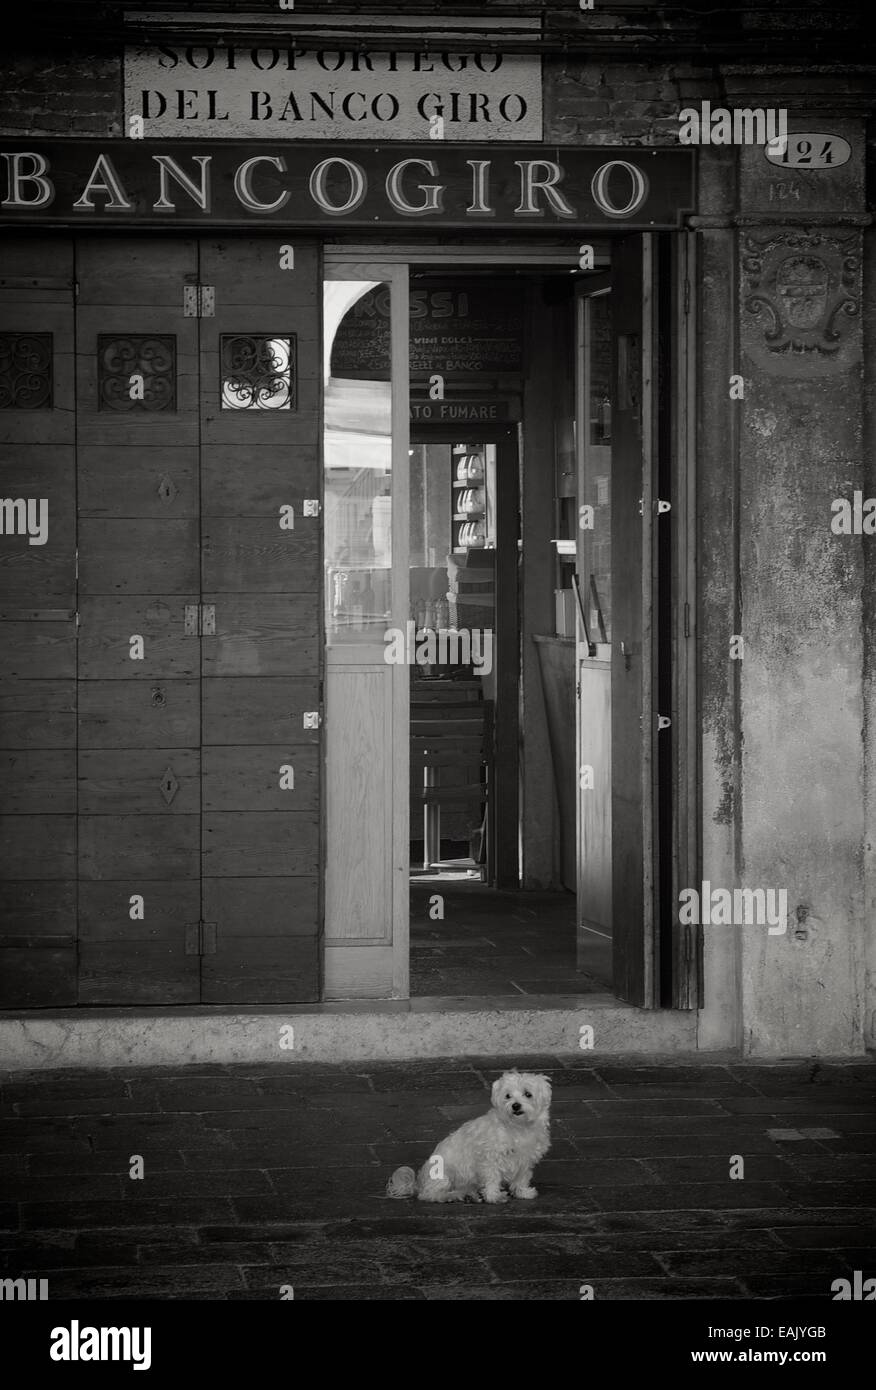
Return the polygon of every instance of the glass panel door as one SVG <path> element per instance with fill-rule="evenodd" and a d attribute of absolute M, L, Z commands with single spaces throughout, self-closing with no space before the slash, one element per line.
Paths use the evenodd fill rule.
<path fill-rule="evenodd" d="M 324 994 L 327 999 L 408 996 L 408 741 L 408 678 L 404 638 L 408 616 L 408 317 L 406 268 L 357 265 L 331 267 L 324 284 L 324 427 L 323 431 L 326 676 L 326 873 Z"/>
<path fill-rule="evenodd" d="M 577 869 L 578 969 L 586 970 L 589 957 L 612 932 L 611 717 L 611 587 L 612 337 L 612 301 L 607 287 L 593 292 L 584 291 L 578 301 L 576 433 L 578 464 L 577 584 L 580 597 L 577 625 L 577 824 L 578 865 Z"/>

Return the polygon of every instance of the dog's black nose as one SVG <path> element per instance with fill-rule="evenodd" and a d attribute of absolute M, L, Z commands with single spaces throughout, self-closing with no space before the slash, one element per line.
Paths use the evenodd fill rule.
<path fill-rule="evenodd" d="M 515 1113 L 521 1113 L 522 1109 L 520 1102 L 514 1102 L 512 1105 L 512 1111 Z"/>

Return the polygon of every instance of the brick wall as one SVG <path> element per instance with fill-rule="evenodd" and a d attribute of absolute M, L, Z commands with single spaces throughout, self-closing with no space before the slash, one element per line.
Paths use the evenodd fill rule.
<path fill-rule="evenodd" d="M 0 100 L 0 133 L 7 136 L 48 135 L 78 137 L 120 137 L 122 133 L 122 82 L 120 58 L 92 53 L 69 54 L 63 57 L 40 52 L 5 62 Z"/>

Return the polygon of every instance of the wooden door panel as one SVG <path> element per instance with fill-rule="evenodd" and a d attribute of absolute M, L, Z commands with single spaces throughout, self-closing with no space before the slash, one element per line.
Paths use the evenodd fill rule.
<path fill-rule="evenodd" d="M 130 443 L 121 451 L 115 446 L 84 446 L 78 451 L 79 510 L 82 517 L 136 517 L 175 521 L 181 518 L 197 518 L 198 457 L 196 448 Z"/>
<path fill-rule="evenodd" d="M 157 520 L 150 517 L 111 521 L 80 519 L 80 591 L 82 595 L 124 593 L 187 593 L 198 587 L 198 525 L 196 520 Z"/>
<path fill-rule="evenodd" d="M 79 283 L 77 323 L 78 366 L 77 377 L 78 445 L 115 448 L 120 455 L 130 446 L 198 446 L 198 320 L 183 316 L 184 285 L 197 282 L 197 245 L 195 240 L 134 238 L 116 241 L 82 237 L 77 243 L 77 276 Z M 137 342 L 158 337 L 169 344 L 171 362 L 165 370 L 156 370 L 155 377 L 170 393 L 158 393 L 148 409 L 145 403 L 131 402 L 124 390 L 124 370 L 108 373 L 98 342 L 99 337 L 119 345 L 127 356 L 133 354 L 135 371 L 142 364 Z M 109 389 L 115 379 L 120 389 Z"/>
<path fill-rule="evenodd" d="M 203 751 L 203 806 L 207 811 L 275 811 L 281 813 L 318 811 L 320 762 L 318 748 L 301 746 L 280 751 L 278 745 L 260 746 L 247 745 L 240 747 L 205 747 Z M 284 781 L 292 784 L 284 789 L 280 783 Z"/>
<path fill-rule="evenodd" d="M 80 601 L 79 680 L 137 680 L 154 683 L 156 679 L 197 678 L 199 674 L 199 643 L 196 637 L 187 637 L 185 633 L 185 608 L 199 603 L 196 590 L 174 595 L 163 591 L 153 595 L 107 596 L 82 597 Z M 131 638 L 136 635 L 144 638 L 143 660 L 131 660 Z"/>
<path fill-rule="evenodd" d="M 262 519 L 245 518 L 205 517 L 203 523 L 202 556 L 204 589 L 217 593 L 277 593 L 300 592 L 308 595 L 312 603 L 319 586 L 319 547 L 318 536 L 313 526 L 288 532 L 279 528 L 279 505 Z"/>
<path fill-rule="evenodd" d="M 201 321 L 201 571 L 204 602 L 215 605 L 215 635 L 203 637 L 203 897 L 205 921 L 216 923 L 216 952 L 201 959 L 204 1002 L 307 1001 L 318 998 L 318 873 L 320 806 L 320 731 L 303 729 L 303 714 L 320 709 L 320 518 L 303 516 L 304 499 L 319 499 L 320 290 L 318 249 L 314 243 L 296 243 L 294 272 L 281 270 L 275 240 L 240 238 L 201 242 L 200 281 L 215 288 L 215 317 Z M 262 364 L 248 377 L 249 395 L 231 369 L 237 362 Z M 230 408 L 280 398 L 288 408 Z M 273 340 L 280 338 L 292 345 L 287 370 Z M 282 507 L 293 507 L 294 528 L 281 527 Z M 281 768 L 293 768 L 294 787 L 281 788 Z M 226 899 L 223 884 L 233 885 L 234 894 Z"/>
<path fill-rule="evenodd" d="M 197 743 L 199 728 L 199 684 L 197 680 L 164 680 L 155 684 L 135 680 L 125 681 L 82 681 L 79 698 L 79 747 L 85 749 L 123 748 L 132 746 L 142 750 L 154 748 L 191 748 Z"/>
<path fill-rule="evenodd" d="M 51 879 L 35 880 L 6 881 L 3 885 L 4 910 L 0 928 L 0 933 L 7 941 L 18 940 L 25 950 L 31 942 L 48 942 L 50 946 L 76 947 L 76 884 L 72 881 L 61 883 Z"/>
<path fill-rule="evenodd" d="M 77 315 L 77 430 L 80 445 L 105 447 L 114 444 L 121 450 L 130 445 L 158 447 L 198 446 L 197 418 L 199 385 L 197 347 L 198 320 L 182 318 L 182 308 L 160 307 L 132 298 L 127 308 L 88 307 L 80 291 Z M 146 407 L 130 399 L 130 378 L 138 369 L 148 382 L 149 374 L 142 369 L 143 360 L 138 343 L 148 352 L 157 339 L 168 354 L 168 370 L 158 374 L 167 394 L 167 403 L 158 408 Z M 131 369 L 110 373 L 105 370 L 104 355 L 109 345 L 115 345 L 117 362 L 131 355 Z"/>
<path fill-rule="evenodd" d="M 202 245 L 201 276 L 205 283 L 222 284 L 222 306 L 295 309 L 313 316 L 304 320 L 307 325 L 318 321 L 321 290 L 318 243 L 294 236 L 294 267 L 290 270 L 279 270 L 280 249 L 276 238 L 229 238 L 205 241 Z"/>
<path fill-rule="evenodd" d="M 73 439 L 75 420 L 75 390 L 73 368 L 73 284 L 71 251 L 68 271 L 57 278 L 55 288 L 41 292 L 36 290 L 26 296 L 22 289 L 11 292 L 0 287 L 0 333 L 12 335 L 49 335 L 48 353 L 39 359 L 46 362 L 51 404 L 34 408 L 0 408 L 0 443 L 21 445 L 70 445 Z M 38 282 L 44 279 L 35 254 L 32 272 Z M 8 244 L 3 245 L 3 273 L 5 278 L 9 269 L 6 259 Z"/>
<path fill-rule="evenodd" d="M 209 812 L 204 814 L 204 844 L 205 878 L 252 878 L 312 875 L 318 854 L 319 828 L 316 814 L 298 812 L 280 815 L 271 812 L 246 814 Z"/>
<path fill-rule="evenodd" d="M 196 814 L 168 816 L 143 814 L 118 816 L 102 815 L 81 815 L 79 830 L 80 856 L 80 876 L 87 880 L 166 880 L 199 879 L 200 816 Z"/>
<path fill-rule="evenodd" d="M 0 497 L 8 499 L 32 499 L 46 504 L 33 519 L 43 523 L 45 540 L 41 543 L 39 534 L 4 535 L 0 541 L 0 593 L 5 604 L 19 603 L 26 608 L 75 607 L 76 584 L 75 473 L 75 453 L 72 447 L 64 445 L 8 443 L 0 446 Z"/>
<path fill-rule="evenodd" d="M 391 897 L 386 848 L 392 837 L 393 788 L 391 759 L 381 759 L 381 776 L 374 776 L 374 749 L 389 749 L 392 739 L 392 710 L 385 691 L 391 667 L 349 662 L 338 669 L 328 686 L 327 718 L 338 747 L 344 749 L 344 759 L 329 760 L 327 799 L 327 844 L 344 848 L 344 873 L 327 876 L 326 895 L 327 938 L 343 943 L 359 940 L 390 942 L 392 928 L 385 908 Z"/>
<path fill-rule="evenodd" d="M 32 680 L 0 679 L 0 748 L 7 749 L 29 748 L 54 750 L 76 748 L 76 686 L 74 680 Z M 2 659 L 5 668 L 6 656 L 5 650 Z"/>
<path fill-rule="evenodd" d="M 8 944 L 1 937 L 2 953 L 0 960 L 0 1008 L 16 1010 L 34 1008 L 63 1008 L 76 1003 L 77 952 L 75 943 L 59 946 L 53 941 L 40 942 L 31 938 L 26 947 Z"/>
<path fill-rule="evenodd" d="M 117 749 L 88 750 L 79 748 L 79 808 L 83 814 L 122 816 L 141 813 L 180 817 L 197 814 L 200 806 L 200 759 L 198 751 L 184 748 L 164 749 Z"/>
<path fill-rule="evenodd" d="M 197 922 L 200 911 L 200 893 L 197 878 L 186 881 L 172 880 L 149 880 L 145 890 L 139 878 L 109 882 L 84 880 L 79 886 L 80 937 L 93 945 L 106 942 L 121 943 L 136 938 L 155 943 L 169 943 L 179 936 L 186 922 Z M 135 898 L 142 898 L 142 918 L 130 915 L 141 910 L 140 903 L 132 904 Z"/>
<path fill-rule="evenodd" d="M 188 1004 L 200 996 L 200 957 L 196 954 L 186 954 L 184 925 L 175 920 L 173 936 L 168 940 L 157 942 L 134 939 L 121 942 L 81 942 L 79 950 L 79 1001 L 81 1005 L 130 1006 L 168 1006 Z M 192 922 L 198 922 L 198 913 L 196 909 Z"/>
<path fill-rule="evenodd" d="M 158 239 L 153 234 L 140 237 L 128 237 L 115 241 L 104 238 L 80 238 L 77 244 L 77 275 L 80 299 L 84 305 L 129 307 L 133 304 L 151 305 L 182 313 L 182 284 L 197 282 L 197 241 L 193 238 Z"/>
<path fill-rule="evenodd" d="M 81 882 L 80 887 L 80 1001 L 89 1004 L 180 1004 L 199 996 L 200 959 L 197 953 L 186 954 L 186 926 L 198 922 L 200 914 L 200 888 L 198 880 L 162 882 L 139 878 L 116 882 Z"/>
<path fill-rule="evenodd" d="M 39 280 L 25 289 L 0 285 L 0 331 L 52 335 L 51 409 L 0 411 L 0 493 L 48 498 L 50 544 L 28 547 L 27 537 L 7 538 L 0 559 L 0 620 L 5 655 L 0 694 L 0 874 L 11 909 L 1 929 L 4 1004 L 166 1004 L 314 1000 L 319 992 L 320 731 L 303 729 L 304 714 L 320 710 L 322 660 L 319 555 L 321 520 L 303 515 L 303 500 L 319 497 L 320 263 L 317 243 L 296 243 L 296 271 L 281 272 L 274 240 L 235 238 L 224 242 L 149 238 L 78 238 L 75 275 L 79 290 L 74 334 L 72 242 L 13 243 L 3 272 Z M 222 335 L 286 335 L 294 345 L 290 410 L 223 410 Z M 198 283 L 216 287 L 216 318 L 185 318 L 183 290 Z M 185 610 L 215 604 L 216 633 L 185 634 Z M 194 954 L 191 929 L 201 920 L 217 923 L 217 954 Z M 294 507 L 295 531 L 280 530 L 281 507 Z M 294 789 L 280 789 L 280 768 L 294 767 Z M 77 946 L 73 916 L 78 871 L 80 904 Z M 138 368 L 149 398 L 138 399 Z M 143 898 L 144 917 L 129 908 Z"/>
<path fill-rule="evenodd" d="M 312 530 L 313 521 L 302 516 L 300 499 L 308 495 L 306 490 L 318 473 L 316 451 L 311 443 L 312 426 L 306 422 L 298 426 L 301 442 L 293 441 L 292 431 L 282 446 L 270 445 L 260 446 L 257 469 L 241 466 L 241 448 L 236 445 L 213 445 L 206 451 L 201 483 L 205 513 L 213 517 L 262 517 L 276 515 L 279 497 L 294 508 L 293 526 Z"/>
<path fill-rule="evenodd" d="M 202 963 L 202 997 L 204 1003 L 248 1003 L 256 999 L 261 1003 L 312 1002 L 319 1000 L 319 944 L 316 936 L 259 936 L 257 940 L 246 937 L 235 938 L 217 926 L 217 937 L 221 937 L 223 948 L 214 955 L 204 955 Z"/>
<path fill-rule="evenodd" d="M 57 488 L 46 488 L 36 496 L 49 502 L 49 527 L 58 536 L 45 545 L 32 545 L 25 535 L 3 536 L 0 552 L 0 590 L 4 603 L 34 609 L 53 607 L 72 608 L 75 604 L 75 529 L 72 505 L 60 505 Z M 13 492 L 0 467 L 0 488 L 4 497 L 22 498 L 21 491 Z"/>
<path fill-rule="evenodd" d="M 0 814 L 73 813 L 76 807 L 75 749 L 48 749 L 0 750 Z"/>
<path fill-rule="evenodd" d="M 84 1004 L 197 1003 L 200 963 L 185 929 L 200 919 L 200 661 L 197 617 L 200 593 L 197 448 L 198 440 L 198 319 L 183 316 L 184 285 L 197 282 L 197 243 L 189 239 L 136 239 L 127 243 L 84 238 L 78 243 L 78 362 L 80 681 L 78 775 L 80 872 L 83 906 L 79 999 Z M 145 899 L 144 919 L 126 911 L 132 896 Z M 127 388 L 142 379 L 145 400 Z M 186 606 L 197 615 L 186 633 Z"/>
<path fill-rule="evenodd" d="M 218 931 L 224 935 L 239 938 L 289 936 L 314 936 L 319 912 L 319 888 L 317 876 L 238 878 L 229 877 L 206 879 L 203 906 L 205 920 L 217 923 Z"/>
<path fill-rule="evenodd" d="M 65 614 L 66 621 L 9 620 L 9 614 L 22 612 L 21 607 L 2 609 L 0 635 L 3 645 L 3 661 L 5 674 L 12 678 L 50 679 L 71 676 L 75 673 L 76 652 L 75 613 Z"/>
<path fill-rule="evenodd" d="M 75 722 L 70 698 L 75 659 L 76 572 L 73 247 L 70 239 L 30 236 L 3 240 L 0 296 L 0 497 L 49 505 L 31 517 L 37 534 L 23 534 L 28 522 L 15 508 L 15 533 L 0 536 L 0 871 L 0 1006 L 5 1007 L 62 1006 L 75 1001 L 76 973 L 75 920 Z M 44 543 L 32 545 L 43 522 Z"/>
<path fill-rule="evenodd" d="M 319 614 L 311 594 L 233 594 L 212 592 L 205 588 L 204 602 L 216 605 L 216 635 L 202 640 L 203 671 L 205 676 L 299 676 L 317 672 L 319 668 Z"/>
<path fill-rule="evenodd" d="M 319 382 L 306 380 L 298 384 L 299 419 L 287 411 L 266 412 L 256 421 L 247 420 L 245 411 L 222 411 L 218 403 L 218 351 L 202 353 L 203 374 L 212 373 L 217 379 L 212 401 L 205 399 L 204 408 L 212 412 L 203 416 L 202 445 L 207 446 L 235 447 L 243 457 L 248 457 L 250 451 L 263 449 L 273 451 L 284 448 L 306 450 L 312 457 L 314 452 L 314 430 L 312 422 L 319 411 L 320 399 Z M 315 339 L 308 350 L 316 357 L 318 345 Z M 251 324 L 259 320 L 252 311 L 246 320 Z M 283 491 L 288 494 L 288 486 Z"/>
<path fill-rule="evenodd" d="M 70 880 L 75 879 L 75 817 L 67 814 L 0 815 L 0 880 L 63 880 L 63 892 L 67 891 Z"/>
<path fill-rule="evenodd" d="M 231 681 L 205 677 L 202 684 L 203 744 L 207 745 L 271 743 L 289 748 L 320 744 L 319 730 L 304 728 L 303 716 L 305 712 L 319 709 L 319 688 L 316 680 L 265 676 L 254 678 L 242 676 Z"/>

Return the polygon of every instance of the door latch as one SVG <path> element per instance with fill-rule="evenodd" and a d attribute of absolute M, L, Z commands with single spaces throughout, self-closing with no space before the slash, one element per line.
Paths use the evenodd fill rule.
<path fill-rule="evenodd" d="M 658 713 L 657 720 L 657 726 L 659 732 L 671 726 L 671 717 L 660 715 Z"/>
<path fill-rule="evenodd" d="M 656 501 L 656 509 L 659 516 L 671 510 L 671 502 L 658 498 Z M 643 515 L 643 499 L 639 498 L 638 507 L 639 515 Z"/>

